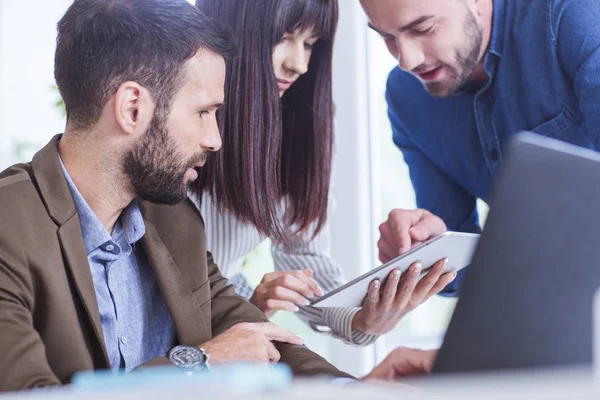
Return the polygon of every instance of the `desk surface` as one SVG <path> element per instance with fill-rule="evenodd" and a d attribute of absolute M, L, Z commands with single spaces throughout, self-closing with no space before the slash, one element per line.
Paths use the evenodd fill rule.
<path fill-rule="evenodd" d="M 348 385 L 343 387 L 337 387 L 321 380 L 304 380 L 298 381 L 287 389 L 264 393 L 243 393 L 243 398 L 252 400 L 303 399 L 315 400 L 336 398 L 353 399 L 365 398 L 390 399 L 415 399 L 425 400 L 442 399 L 458 400 L 503 399 L 517 400 L 558 399 L 598 399 L 600 395 L 600 380 L 594 381 L 590 371 L 561 370 L 529 373 L 510 373 L 491 375 L 431 378 L 426 378 L 395 386 Z M 206 388 L 191 385 L 189 386 L 174 385 L 174 387 L 148 387 L 123 390 L 118 392 L 109 390 L 103 391 L 78 391 L 67 388 L 48 389 L 24 393 L 15 393 L 0 396 L 0 400 L 25 399 L 66 400 L 83 398 L 92 400 L 108 398 L 115 399 L 162 399 L 166 398 L 187 399 L 197 399 L 200 393 L 203 399 L 241 399 L 240 393 L 223 393 L 212 388 L 213 393 L 206 393 Z"/>

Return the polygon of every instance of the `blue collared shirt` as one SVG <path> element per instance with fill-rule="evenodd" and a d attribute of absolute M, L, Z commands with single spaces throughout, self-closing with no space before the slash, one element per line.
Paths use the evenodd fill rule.
<path fill-rule="evenodd" d="M 483 64 L 489 78 L 483 85 L 447 98 L 435 98 L 429 95 L 417 79 L 397 67 L 389 74 L 386 94 L 394 140 L 409 167 L 418 207 L 429 210 L 443 219 L 450 230 L 476 232 L 480 230 L 476 204 L 477 197 L 488 202 L 497 171 L 503 160 L 506 140 L 520 131 L 526 130 L 592 149 L 600 150 L 600 0 L 560 0 L 530 1 L 494 0 L 492 35 Z M 448 289 L 455 292 L 460 283 L 458 278 Z"/>
<path fill-rule="evenodd" d="M 145 233 L 145 225 L 136 199 L 123 211 L 110 235 L 79 192 L 61 161 L 64 174 L 76 205 L 91 272 L 100 314 L 105 345 L 112 371 L 123 369 L 127 372 L 140 365 L 158 356 L 165 355 L 176 343 L 174 326 L 152 270 L 141 246 L 135 246 Z"/>

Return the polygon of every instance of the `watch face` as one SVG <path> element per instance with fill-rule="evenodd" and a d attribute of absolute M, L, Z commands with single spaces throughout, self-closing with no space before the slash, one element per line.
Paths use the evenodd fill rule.
<path fill-rule="evenodd" d="M 188 368 L 192 368 L 204 365 L 206 361 L 206 357 L 204 353 L 199 349 L 193 346 L 180 345 L 173 348 L 169 353 L 169 359 L 176 365 Z"/>

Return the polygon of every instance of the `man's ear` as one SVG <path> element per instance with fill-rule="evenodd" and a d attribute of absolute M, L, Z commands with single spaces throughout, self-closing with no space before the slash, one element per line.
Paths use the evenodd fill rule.
<path fill-rule="evenodd" d="M 115 95 L 114 111 L 116 123 L 118 124 L 123 132 L 130 135 L 134 135 L 145 132 L 154 112 L 154 103 L 149 92 L 136 82 L 128 81 L 120 85 Z"/>

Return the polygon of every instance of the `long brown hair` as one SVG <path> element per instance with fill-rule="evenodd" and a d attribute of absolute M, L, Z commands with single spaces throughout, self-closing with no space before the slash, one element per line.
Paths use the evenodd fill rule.
<path fill-rule="evenodd" d="M 275 240 L 286 242 L 285 233 L 292 225 L 297 233 L 310 231 L 316 235 L 322 228 L 326 220 L 332 156 L 333 135 L 332 68 L 332 51 L 338 16 L 338 0 L 197 0 L 196 5 L 207 15 L 230 27 L 239 42 L 240 54 L 228 71 L 226 82 L 226 101 L 218 115 L 223 141 L 222 151 L 212 155 L 191 190 L 201 199 L 202 191 L 208 191 L 220 210 L 228 209 L 241 221 L 254 225 L 259 231 Z M 280 100 L 272 63 L 273 48 L 281 41 L 284 33 L 311 28 L 319 39 L 314 45 L 308 69 L 285 93 Z M 283 199 L 287 207 L 284 220 L 280 218 Z"/>

